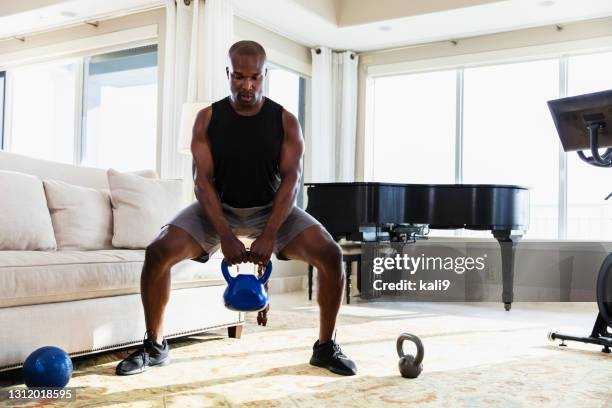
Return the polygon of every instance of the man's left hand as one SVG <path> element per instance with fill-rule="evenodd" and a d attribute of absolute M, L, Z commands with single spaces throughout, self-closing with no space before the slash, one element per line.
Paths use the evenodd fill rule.
<path fill-rule="evenodd" d="M 255 263 L 259 265 L 267 265 L 273 251 L 275 241 L 276 237 L 271 234 L 263 233 L 251 244 L 250 249 L 250 256 L 251 262 Z"/>

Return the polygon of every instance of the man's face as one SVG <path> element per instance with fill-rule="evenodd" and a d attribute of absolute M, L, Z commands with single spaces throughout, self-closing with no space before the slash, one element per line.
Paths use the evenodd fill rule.
<path fill-rule="evenodd" d="M 263 83 L 266 72 L 264 58 L 260 56 L 237 55 L 235 54 L 231 56 L 231 63 L 228 69 L 228 74 L 232 99 L 237 104 L 246 108 L 254 106 L 261 101 L 263 90 Z"/>

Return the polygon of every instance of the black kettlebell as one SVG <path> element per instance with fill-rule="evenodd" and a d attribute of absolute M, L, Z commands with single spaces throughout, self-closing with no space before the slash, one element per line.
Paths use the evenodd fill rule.
<path fill-rule="evenodd" d="M 397 352 L 400 358 L 398 365 L 401 375 L 406 378 L 417 378 L 421 373 L 423 368 L 421 363 L 424 357 L 424 348 L 420 339 L 415 335 L 407 333 L 402 333 L 397 340 Z M 403 349 L 403 344 L 406 339 L 415 343 L 417 350 L 417 356 L 415 357 L 409 354 L 405 356 Z"/>

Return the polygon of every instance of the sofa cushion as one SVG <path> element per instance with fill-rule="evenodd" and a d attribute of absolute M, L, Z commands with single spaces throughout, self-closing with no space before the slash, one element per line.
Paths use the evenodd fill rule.
<path fill-rule="evenodd" d="M 0 250 L 56 250 L 56 243 L 51 220 L 43 187 L 42 181 L 36 177 L 21 173 L 9 171 L 0 171 Z"/>
<path fill-rule="evenodd" d="M 87 250 L 112 249 L 112 238 L 113 226 L 110 196 L 108 192 L 82 187 L 54 180 L 43 180 L 44 186 L 58 249 L 63 250 Z"/>
<path fill-rule="evenodd" d="M 112 243 L 114 247 L 135 249 L 144 248 L 157 236 L 161 228 L 174 217 L 183 206 L 183 185 L 181 180 L 169 180 L 149 179 L 132 174 L 123 173 L 110 169 L 107 174 L 111 191 L 111 198 L 113 210 L 113 236 Z"/>
<path fill-rule="evenodd" d="M 53 252 L 31 251 L 0 251 L 0 307 L 56 302 L 133 293 L 139 293 L 140 276 L 144 259 L 144 250 L 102 250 L 98 251 L 61 251 Z M 184 261 L 172 268 L 172 289 L 225 284 L 220 271 L 220 257 L 215 257 L 205 264 L 192 261 Z"/>

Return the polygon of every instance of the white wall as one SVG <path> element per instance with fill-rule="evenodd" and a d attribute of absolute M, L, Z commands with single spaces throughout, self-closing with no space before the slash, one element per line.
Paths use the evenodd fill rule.
<path fill-rule="evenodd" d="M 266 29 L 245 20 L 239 17 L 234 17 L 235 41 L 248 39 L 259 42 L 265 49 L 269 60 L 280 66 L 305 76 L 311 76 L 311 60 L 310 49 L 304 46 Z"/>
<path fill-rule="evenodd" d="M 156 25 L 161 26 L 164 22 L 165 17 L 162 9 L 130 15 L 113 19 L 100 21 L 97 28 L 83 23 L 77 26 L 36 34 L 24 36 L 25 41 L 14 39 L 0 41 L 0 69 L 3 67 L 2 60 L 8 61 L 8 56 L 24 52 L 30 50 L 40 50 L 40 56 L 44 58 L 44 50 L 50 47 L 59 45 L 77 40 L 91 39 L 97 36 L 110 34 L 116 32 L 151 25 Z M 78 55 L 78 51 L 67 49 L 61 51 L 67 55 Z"/>
<path fill-rule="evenodd" d="M 54 5 L 61 3 L 66 0 L 29 0 L 27 1 L 4 1 L 0 2 L 0 16 L 4 16 L 19 13 L 24 12 L 38 8 Z"/>

